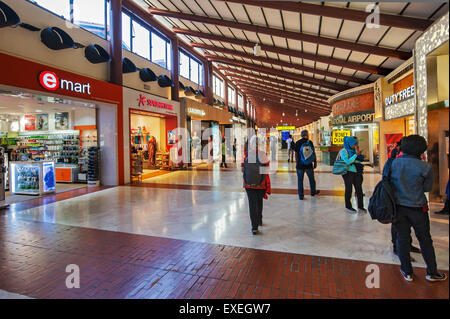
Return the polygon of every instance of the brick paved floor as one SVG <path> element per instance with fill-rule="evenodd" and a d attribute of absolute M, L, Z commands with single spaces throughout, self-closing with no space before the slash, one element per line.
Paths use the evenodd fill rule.
<path fill-rule="evenodd" d="M 449 298 L 449 283 L 429 283 L 424 279 L 425 269 L 415 268 L 415 282 L 407 283 L 400 277 L 398 265 L 379 264 L 381 277 L 379 290 L 365 288 L 366 269 L 368 262 L 302 255 L 204 243 L 91 229 L 15 219 L 12 212 L 2 212 L 0 216 L 0 289 L 36 298 L 445 298 Z M 69 274 L 65 272 L 67 264 L 78 264 L 81 274 L 80 289 L 67 289 L 64 282 Z"/>

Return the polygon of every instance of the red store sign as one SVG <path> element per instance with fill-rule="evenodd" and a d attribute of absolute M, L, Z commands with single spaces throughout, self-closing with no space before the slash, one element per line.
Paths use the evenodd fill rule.
<path fill-rule="evenodd" d="M 144 106 L 151 106 L 163 109 L 172 110 L 174 109 L 174 106 L 170 104 L 165 103 L 156 101 L 146 97 L 144 95 L 140 94 L 140 96 L 138 100 L 139 104 L 138 105 L 139 107 Z"/>
<path fill-rule="evenodd" d="M 70 91 L 82 94 L 86 94 L 90 95 L 91 94 L 90 90 L 91 86 L 90 82 L 82 84 L 82 83 L 61 78 L 61 79 L 57 76 L 55 72 L 48 71 L 44 71 L 39 74 L 39 82 L 43 88 L 53 91 L 58 89 Z"/>

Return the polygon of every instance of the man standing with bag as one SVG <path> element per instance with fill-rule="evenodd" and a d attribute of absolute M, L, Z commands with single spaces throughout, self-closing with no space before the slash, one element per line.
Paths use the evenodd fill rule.
<path fill-rule="evenodd" d="M 311 196 L 314 196 L 320 192 L 319 190 L 316 190 L 316 184 L 314 176 L 314 169 L 317 168 L 317 161 L 314 147 L 313 143 L 309 139 L 309 134 L 307 130 L 303 130 L 301 133 L 301 139 L 297 141 L 294 147 L 296 154 L 296 159 L 297 163 L 296 165 L 298 180 L 298 194 L 300 200 L 304 200 L 304 193 L 303 180 L 305 171 L 308 177 L 310 185 Z"/>

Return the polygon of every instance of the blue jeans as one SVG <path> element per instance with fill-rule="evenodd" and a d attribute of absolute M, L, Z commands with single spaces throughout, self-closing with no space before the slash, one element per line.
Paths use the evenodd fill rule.
<path fill-rule="evenodd" d="M 298 183 L 298 193 L 299 197 L 305 196 L 304 195 L 304 191 L 303 182 L 305 171 L 307 175 L 309 180 L 310 186 L 311 194 L 314 195 L 316 191 L 316 184 L 314 176 L 314 172 L 313 168 L 307 168 L 305 169 L 297 169 Z"/>
<path fill-rule="evenodd" d="M 423 257 L 427 266 L 427 274 L 433 275 L 438 273 L 436 262 L 436 258 L 430 231 L 429 213 L 423 212 L 422 207 L 416 208 L 401 206 L 397 206 L 397 209 L 395 219 L 395 227 L 398 233 L 396 243 L 399 258 L 401 262 L 401 269 L 407 274 L 413 274 L 413 270 L 410 257 L 411 237 L 410 229 L 413 228 L 420 245 Z"/>

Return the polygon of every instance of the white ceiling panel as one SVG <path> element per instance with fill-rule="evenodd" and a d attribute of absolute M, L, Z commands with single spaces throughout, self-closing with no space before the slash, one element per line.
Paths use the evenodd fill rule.
<path fill-rule="evenodd" d="M 251 22 L 248 18 L 247 14 L 245 12 L 243 5 L 241 4 L 230 2 L 228 2 L 228 7 L 229 5 L 230 9 L 238 21 L 244 23 L 251 23 Z"/>
<path fill-rule="evenodd" d="M 246 7 L 248 14 L 249 12 L 250 19 L 255 25 L 266 26 L 265 20 L 260 7 L 249 5 L 245 5 L 245 9 Z"/>
<path fill-rule="evenodd" d="M 323 17 L 322 19 L 321 32 L 321 36 L 324 36 L 333 38 L 337 38 L 338 33 L 342 22 L 342 19 L 338 19 L 327 17 Z"/>
<path fill-rule="evenodd" d="M 297 64 L 301 64 L 303 63 L 302 59 L 295 57 L 291 57 L 292 62 Z"/>
<path fill-rule="evenodd" d="M 278 59 L 278 57 L 276 53 L 270 52 L 267 51 L 266 53 L 268 57 L 274 59 Z"/>
<path fill-rule="evenodd" d="M 314 61 L 304 59 L 303 64 L 305 66 L 310 67 L 314 67 Z"/>
<path fill-rule="evenodd" d="M 318 55 L 323 56 L 325 56 L 330 57 L 333 51 L 333 47 L 323 45 L 319 45 L 318 50 Z"/>
<path fill-rule="evenodd" d="M 283 29 L 282 23 L 280 10 L 278 10 L 267 8 L 262 8 L 263 11 L 266 17 L 268 24 L 269 27 L 272 28 L 279 29 Z"/>
<path fill-rule="evenodd" d="M 443 2 L 411 2 L 411 3 L 403 13 L 404 16 L 417 17 L 427 19 L 433 12 L 437 10 L 442 3 Z"/>
<path fill-rule="evenodd" d="M 288 41 L 289 48 L 292 50 L 296 50 L 300 51 L 302 47 L 301 42 L 301 41 L 294 40 L 290 39 L 286 40 Z"/>
<path fill-rule="evenodd" d="M 355 75 L 354 76 L 358 78 L 365 79 L 370 75 L 370 73 L 361 71 L 356 71 Z"/>
<path fill-rule="evenodd" d="M 315 15 L 303 14 L 302 12 L 302 32 L 312 34 L 316 34 L 318 33 L 320 17 Z"/>
<path fill-rule="evenodd" d="M 379 46 L 381 46 L 391 48 L 396 48 L 411 35 L 414 31 L 412 30 L 403 29 L 395 28 L 391 28 L 383 39 L 379 44 Z"/>
<path fill-rule="evenodd" d="M 311 43 L 307 42 L 303 42 L 303 52 L 314 54 L 316 53 L 316 44 Z"/>
<path fill-rule="evenodd" d="M 371 54 L 366 60 L 364 64 L 375 66 L 379 66 L 385 59 L 386 57 L 375 55 Z"/>
<path fill-rule="evenodd" d="M 342 67 L 333 65 L 329 65 L 328 70 L 331 72 L 335 73 L 339 73 L 342 69 Z"/>
<path fill-rule="evenodd" d="M 273 46 L 273 42 L 271 36 L 266 34 L 259 34 L 259 36 L 261 40 L 262 44 Z"/>
<path fill-rule="evenodd" d="M 368 55 L 367 53 L 358 52 L 356 51 L 352 51 L 352 53 L 350 55 L 348 60 L 352 62 L 362 63 L 364 60 Z"/>
<path fill-rule="evenodd" d="M 290 64 L 291 61 L 289 56 L 280 54 L 279 55 L 280 60 L 287 62 L 289 62 Z"/>
<path fill-rule="evenodd" d="M 245 34 L 249 41 L 251 41 L 253 43 L 259 43 L 259 40 L 256 33 L 255 32 L 243 31 L 244 35 Z M 240 39 L 246 40 L 244 36 L 243 38 Z"/>
<path fill-rule="evenodd" d="M 388 58 L 381 66 L 381 67 L 394 69 L 401 65 L 404 61 L 396 59 Z"/>
<path fill-rule="evenodd" d="M 283 48 L 287 48 L 286 41 L 286 39 L 284 38 L 279 37 L 275 36 L 273 36 L 273 40 L 275 44 L 275 46 Z"/>
<path fill-rule="evenodd" d="M 392 14 L 399 14 L 403 8 L 404 8 L 407 3 L 403 2 L 380 2 L 379 6 L 380 8 L 381 13 Z"/>
<path fill-rule="evenodd" d="M 419 38 L 422 33 L 420 32 L 415 32 L 407 41 L 403 43 L 399 50 L 410 52 L 414 49 L 414 45 L 417 38 Z"/>
<path fill-rule="evenodd" d="M 300 14 L 295 12 L 287 11 L 283 10 L 282 12 L 283 20 L 284 18 L 285 29 L 290 31 L 299 32 L 300 28 Z"/>
<path fill-rule="evenodd" d="M 201 8 L 205 11 L 208 16 L 216 18 L 220 18 L 219 17 L 217 13 L 212 6 L 208 0 L 197 0 L 198 3 Z"/>
<path fill-rule="evenodd" d="M 377 44 L 386 31 L 390 28 L 386 26 L 381 26 L 378 28 L 365 28 L 361 35 L 360 39 L 359 39 L 358 43 L 370 44 L 373 45 Z"/>
<path fill-rule="evenodd" d="M 322 70 L 326 70 L 328 66 L 328 64 L 319 62 L 316 62 L 316 68 Z"/>
<path fill-rule="evenodd" d="M 223 19 L 231 21 L 234 21 L 233 17 L 225 2 L 219 1 L 212 1 L 212 3 Z"/>
<path fill-rule="evenodd" d="M 335 48 L 333 56 L 335 58 L 342 59 L 346 60 L 350 52 L 350 50 L 343 49 L 339 48 Z"/>
<path fill-rule="evenodd" d="M 364 23 L 353 21 L 345 20 L 342 27 L 339 39 L 355 42 L 357 38 L 361 31 L 364 26 Z"/>
<path fill-rule="evenodd" d="M 374 2 L 350 2 L 349 9 L 351 9 L 361 11 L 365 11 L 368 5 L 371 5 L 376 3 Z"/>
<path fill-rule="evenodd" d="M 345 68 L 343 68 L 341 72 L 342 74 L 347 75 L 352 75 L 355 71 L 356 70 Z"/>
<path fill-rule="evenodd" d="M 433 19 L 435 20 L 441 17 L 447 13 L 449 12 L 449 6 L 448 2 L 437 12 L 436 12 L 432 18 Z"/>

